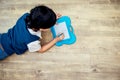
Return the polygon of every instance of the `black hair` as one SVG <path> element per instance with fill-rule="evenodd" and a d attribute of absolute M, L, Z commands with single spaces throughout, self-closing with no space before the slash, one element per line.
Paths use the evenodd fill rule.
<path fill-rule="evenodd" d="M 30 10 L 30 14 L 27 16 L 25 20 L 28 27 L 29 28 L 33 29 L 33 28 L 37 31 L 40 29 L 47 29 L 53 26 L 56 22 L 56 15 L 54 11 L 46 6 L 42 5 L 41 6 L 37 6 L 34 8 Z"/>

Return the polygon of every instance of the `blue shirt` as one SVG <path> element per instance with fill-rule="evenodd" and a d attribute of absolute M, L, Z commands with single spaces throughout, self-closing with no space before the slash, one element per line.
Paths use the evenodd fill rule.
<path fill-rule="evenodd" d="M 26 13 L 21 17 L 20 17 L 16 23 L 16 24 L 13 28 L 9 29 L 7 33 L 3 33 L 1 37 L 1 43 L 3 48 L 8 55 L 10 55 L 14 53 L 19 54 L 23 54 L 27 49 L 28 51 L 27 44 L 34 41 L 39 40 L 39 37 L 35 35 L 30 34 L 27 28 L 25 21 L 26 16 L 30 15 L 27 13 Z"/>

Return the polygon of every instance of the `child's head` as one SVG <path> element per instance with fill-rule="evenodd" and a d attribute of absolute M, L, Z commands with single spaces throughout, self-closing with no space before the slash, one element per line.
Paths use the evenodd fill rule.
<path fill-rule="evenodd" d="M 29 16 L 26 17 L 26 21 L 28 28 L 35 29 L 33 30 L 38 31 L 40 29 L 47 29 L 53 26 L 56 22 L 56 16 L 55 12 L 51 9 L 47 7 L 42 5 L 43 6 L 36 6 L 35 8 L 31 9 Z"/>

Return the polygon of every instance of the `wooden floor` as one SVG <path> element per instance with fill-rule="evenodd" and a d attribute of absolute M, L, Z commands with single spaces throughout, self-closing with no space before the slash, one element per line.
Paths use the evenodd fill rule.
<path fill-rule="evenodd" d="M 8 58 L 2 61 L 0 61 L 0 80 L 120 80 L 120 0 L 0 0 L 0 32 L 5 32 L 14 25 L 16 21 L 20 16 L 26 12 L 27 12 L 36 5 L 42 4 L 46 5 L 50 7 L 58 13 L 60 13 L 63 15 L 67 15 L 71 17 L 77 39 L 76 43 L 70 46 L 66 45 L 59 47 L 54 46 L 54 47 L 44 54 L 26 52 L 25 54 L 19 56 L 15 54 Z M 43 42 L 48 42 L 52 37 L 53 36 L 49 36 L 50 32 L 43 33 L 43 34 L 45 41 Z"/>

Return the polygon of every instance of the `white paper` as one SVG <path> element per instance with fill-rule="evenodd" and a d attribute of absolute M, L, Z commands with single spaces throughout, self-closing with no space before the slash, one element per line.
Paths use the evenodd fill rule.
<path fill-rule="evenodd" d="M 56 34 L 57 35 L 61 34 L 62 33 L 63 33 L 65 37 L 64 38 L 63 40 L 71 38 L 70 37 L 70 36 L 68 32 L 67 27 L 65 22 L 61 22 L 63 23 L 56 24 L 54 27 Z"/>

